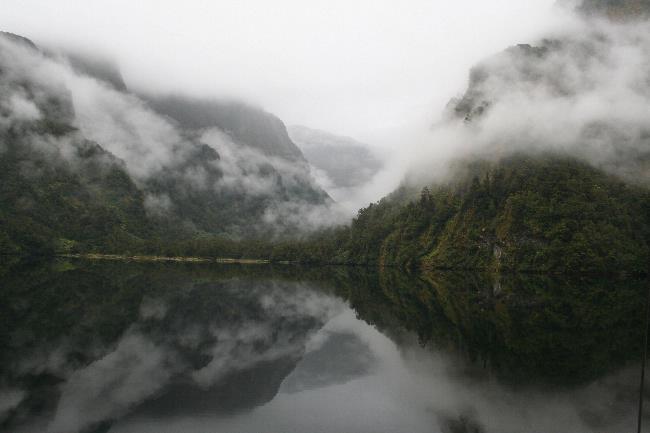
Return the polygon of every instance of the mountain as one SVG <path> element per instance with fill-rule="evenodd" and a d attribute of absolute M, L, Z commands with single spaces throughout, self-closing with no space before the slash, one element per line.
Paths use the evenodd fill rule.
<path fill-rule="evenodd" d="M 142 193 L 129 176 L 124 163 L 95 142 L 85 139 L 72 124 L 74 117 L 74 108 L 70 93 L 63 91 L 55 93 L 44 84 L 25 80 L 21 77 L 5 73 L 0 76 L 2 106 L 0 128 L 0 231 L 0 248 L 2 252 L 22 253 L 27 252 L 46 253 L 71 248 L 77 241 L 92 246 L 109 245 L 118 239 L 143 237 L 151 234 L 151 228 L 147 222 Z M 24 47 L 35 56 L 41 56 L 34 44 L 24 38 L 11 36 L 10 40 L 19 42 L 20 48 Z M 7 53 L 3 45 L 2 62 L 7 61 Z"/>
<path fill-rule="evenodd" d="M 373 177 L 382 167 L 382 162 L 370 151 L 368 146 L 351 138 L 335 135 L 324 131 L 313 129 L 303 126 L 289 126 L 289 135 L 302 151 L 308 162 L 318 169 L 323 171 L 331 181 L 333 188 L 351 188 L 360 186 L 370 181 Z"/>
<path fill-rule="evenodd" d="M 236 142 L 255 148 L 267 156 L 283 158 L 291 161 L 304 162 L 304 158 L 299 148 L 293 143 L 288 134 L 287 129 L 281 120 L 275 116 L 260 109 L 237 101 L 223 101 L 177 96 L 157 96 L 147 95 L 143 97 L 156 111 L 173 119 L 179 123 L 182 128 L 189 130 L 199 130 L 216 127 L 222 130 L 232 137 Z"/>
<path fill-rule="evenodd" d="M 47 254 L 74 249 L 79 242 L 87 248 L 112 249 L 123 243 L 152 236 L 154 231 L 147 218 L 143 194 L 129 177 L 122 162 L 93 142 L 71 137 L 66 157 L 62 157 L 60 149 L 34 147 L 19 136 L 28 132 L 12 130 L 0 132 L 0 138 L 5 144 L 0 160 L 0 249 L 4 253 L 30 253 Z M 47 126 L 43 126 L 45 131 L 52 132 Z M 74 158 L 75 162 L 71 163 L 69 158 Z"/>
<path fill-rule="evenodd" d="M 277 251 L 279 257 L 297 257 L 305 261 L 410 267 L 420 269 L 442 269 L 560 273 L 594 273 L 623 272 L 648 274 L 650 259 L 650 129 L 645 115 L 650 107 L 650 86 L 644 66 L 650 59 L 649 22 L 614 25 L 598 20 L 583 19 L 578 30 L 530 44 L 516 45 L 486 59 L 471 70 L 467 90 L 448 104 L 446 117 L 432 129 L 432 146 L 447 146 L 449 157 L 443 151 L 439 160 L 418 160 L 421 176 L 409 176 L 397 191 L 360 211 L 349 228 L 326 233 L 315 243 Z"/>
<path fill-rule="evenodd" d="M 468 87 L 464 94 L 448 105 L 450 118 L 462 121 L 483 148 L 477 148 L 477 153 L 502 155 L 522 151 L 532 154 L 542 149 L 568 154 L 635 184 L 650 185 L 650 130 L 646 121 L 637 115 L 648 109 L 650 87 L 645 77 L 645 68 L 641 65 L 650 60 L 647 36 L 650 24 L 642 15 L 635 15 L 639 22 L 615 25 L 601 20 L 581 19 L 579 29 L 560 35 L 553 34 L 534 44 L 518 44 L 482 61 L 471 70 Z M 585 0 L 580 7 L 607 12 L 611 9 L 642 2 L 604 2 Z"/>
<path fill-rule="evenodd" d="M 542 272 L 547 273 L 632 272 L 647 273 L 650 260 L 650 189 L 628 185 L 617 178 L 574 159 L 553 155 L 531 157 L 519 154 L 496 162 L 474 161 L 458 165 L 455 179 L 446 184 L 437 184 L 426 187 L 418 194 L 414 188 L 402 188 L 386 198 L 359 211 L 349 230 L 341 231 L 321 253 L 334 262 L 439 269 Z"/>
<path fill-rule="evenodd" d="M 279 119 L 262 110 L 239 103 L 185 97 L 136 95 L 102 79 L 107 73 L 87 68 L 92 77 L 79 72 L 16 36 L 0 37 L 0 249 L 4 252 L 143 252 L 151 254 L 249 257 L 306 262 L 357 264 L 416 268 L 557 273 L 648 273 L 650 260 L 650 131 L 646 115 L 650 102 L 646 65 L 650 62 L 649 22 L 613 24 L 584 17 L 576 29 L 529 44 L 516 45 L 484 60 L 471 70 L 467 90 L 448 104 L 447 116 L 432 129 L 432 146 L 446 146 L 439 160 L 419 160 L 421 176 L 411 172 L 397 191 L 361 210 L 350 226 L 324 229 L 308 238 L 297 236 L 302 228 L 312 230 L 331 220 L 331 200 L 311 175 L 307 159 L 319 162 L 341 185 L 362 182 L 372 161 L 356 142 L 303 128 L 291 128 L 295 140 L 304 148 L 306 159 Z M 346 164 L 335 165 L 333 155 Z"/>
<path fill-rule="evenodd" d="M 316 184 L 300 151 L 291 141 L 281 120 L 262 110 L 239 103 L 176 97 L 146 100 L 128 90 L 118 70 L 108 62 L 77 55 L 55 55 L 39 49 L 30 40 L 11 34 L 1 34 L 0 39 L 0 196 L 0 251 L 18 253 L 50 253 L 54 251 L 124 251 L 150 240 L 189 239 L 199 236 L 218 236 L 234 238 L 281 235 L 307 228 L 301 212 L 326 213 L 331 203 L 327 194 Z"/>

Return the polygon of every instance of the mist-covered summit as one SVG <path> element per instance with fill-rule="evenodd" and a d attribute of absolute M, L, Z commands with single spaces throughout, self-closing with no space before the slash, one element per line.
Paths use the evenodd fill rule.
<path fill-rule="evenodd" d="M 650 62 L 650 23 L 646 21 L 633 23 L 615 23 L 586 20 L 578 23 L 573 31 L 551 36 L 533 44 L 518 44 L 482 61 L 471 70 L 468 87 L 462 96 L 450 102 L 448 109 L 449 118 L 445 128 L 455 128 L 460 121 L 464 140 L 473 140 L 472 152 L 502 156 L 518 152 L 536 153 L 550 151 L 573 156 L 634 183 L 650 183 L 650 128 L 647 121 L 647 113 L 650 106 L 650 86 L 646 67 Z"/>
<path fill-rule="evenodd" d="M 515 45 L 478 63 L 471 71 L 466 91 L 449 103 L 443 117 L 432 126 L 425 145 L 418 148 L 402 186 L 393 193 L 359 211 L 350 228 L 324 238 L 325 252 L 307 255 L 308 260 L 356 263 L 436 269 L 529 271 L 549 273 L 619 272 L 648 273 L 650 246 L 650 126 L 647 119 L 650 112 L 650 22 L 642 20 L 620 21 L 592 18 L 579 13 L 571 16 L 569 24 L 536 43 Z"/>
<path fill-rule="evenodd" d="M 351 138 L 337 135 L 324 131 L 297 125 L 289 126 L 289 135 L 300 148 L 311 165 L 325 173 L 333 188 L 349 188 L 358 187 L 370 181 L 379 171 L 383 165 L 382 161 L 370 150 L 368 145 L 357 141 Z"/>
<path fill-rule="evenodd" d="M 235 237 L 279 235 L 287 231 L 312 229 L 328 218 L 332 201 L 315 182 L 301 153 L 288 137 L 283 123 L 275 116 L 244 104 L 190 99 L 144 99 L 128 90 L 118 70 L 106 62 L 37 49 L 35 45 L 25 38 L 3 34 L 0 38 L 0 163 L 3 168 L 1 175 L 0 246 L 3 251 L 52 250 L 78 245 L 93 246 L 136 242 L 154 238 L 186 238 L 202 234 Z"/>

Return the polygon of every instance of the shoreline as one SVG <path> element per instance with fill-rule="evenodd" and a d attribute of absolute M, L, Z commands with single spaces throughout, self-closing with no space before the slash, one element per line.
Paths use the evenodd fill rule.
<path fill-rule="evenodd" d="M 86 254 L 57 254 L 56 257 L 85 259 L 92 260 L 132 261 L 137 262 L 180 262 L 203 263 L 240 264 L 270 264 L 271 260 L 265 259 L 210 258 L 202 257 L 170 256 L 133 255 L 111 254 L 90 253 Z"/>
<path fill-rule="evenodd" d="M 405 268 L 392 264 L 375 265 L 371 264 L 353 263 L 319 262 L 302 262 L 298 261 L 242 258 L 221 258 L 192 256 L 161 256 L 141 254 L 130 255 L 126 254 L 80 253 L 62 253 L 44 256 L 25 256 L 13 254 L 0 254 L 0 256 L 55 258 L 62 258 L 95 260 L 152 263 L 159 262 L 218 264 L 269 265 L 290 265 L 328 267 L 356 267 L 380 269 L 400 269 L 421 274 L 436 272 L 461 272 L 484 273 L 495 275 L 531 275 L 555 277 L 612 277 L 619 278 L 623 277 L 642 278 L 650 278 L 650 272 L 630 272 L 626 270 L 591 272 L 558 272 L 527 269 L 501 269 L 497 271 L 479 268 L 460 268 L 434 267 L 430 266 L 413 268 Z"/>

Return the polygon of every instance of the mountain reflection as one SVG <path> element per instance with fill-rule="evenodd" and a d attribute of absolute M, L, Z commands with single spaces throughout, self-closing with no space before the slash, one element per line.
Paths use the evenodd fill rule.
<path fill-rule="evenodd" d="M 580 279 L 440 273 L 412 275 L 389 270 L 377 271 L 355 268 L 310 268 L 258 266 L 57 261 L 44 263 L 5 262 L 0 269 L 0 430 L 9 432 L 250 431 L 435 431 L 447 432 L 539 431 L 553 419 L 566 431 L 612 431 L 634 423 L 647 282 L 630 280 Z"/>
<path fill-rule="evenodd" d="M 59 432 L 81 431 L 122 416 L 141 405 L 143 410 L 163 412 L 237 411 L 260 405 L 273 398 L 285 376 L 291 372 L 302 355 L 308 338 L 344 306 L 343 301 L 298 282 L 254 278 L 230 269 L 213 271 L 209 269 L 105 263 L 94 264 L 58 262 L 51 267 L 31 266 L 5 275 L 3 316 L 8 318 L 3 329 L 2 381 L 6 388 L 20 390 L 22 397 L 3 413 L 7 425 L 30 419 L 32 414 L 50 413 L 47 419 L 38 418 L 46 431 Z"/>
<path fill-rule="evenodd" d="M 551 277 L 536 275 L 500 275 L 441 272 L 413 276 L 398 272 L 385 271 L 378 276 L 375 290 L 353 290 L 347 295 L 360 316 L 383 329 L 406 329 L 418 334 L 421 344 L 459 354 L 474 365 L 491 371 L 504 380 L 520 383 L 537 381 L 557 385 L 573 385 L 587 382 L 612 371 L 628 362 L 640 360 L 642 347 L 644 311 L 649 284 L 646 280 L 620 279 Z"/>

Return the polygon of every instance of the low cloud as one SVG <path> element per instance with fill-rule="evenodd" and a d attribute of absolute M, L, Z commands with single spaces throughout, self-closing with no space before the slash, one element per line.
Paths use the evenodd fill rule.
<path fill-rule="evenodd" d="M 614 23 L 595 18 L 587 19 L 569 14 L 566 19 L 569 24 L 561 31 L 550 34 L 536 44 L 515 46 L 482 62 L 472 70 L 468 92 L 450 103 L 443 119 L 418 139 L 416 147 L 411 147 L 407 171 L 414 181 L 426 181 L 443 177 L 451 162 L 458 158 L 477 157 L 495 159 L 517 152 L 534 153 L 550 152 L 573 156 L 635 182 L 649 182 L 650 130 L 647 122 L 650 103 L 650 22 Z"/>
<path fill-rule="evenodd" d="M 0 37 L 0 63 L 4 67 L 0 79 L 0 127 L 14 128 L 21 124 L 27 125 L 21 138 L 25 145 L 38 150 L 52 163 L 59 161 L 67 163 L 70 168 L 78 167 L 79 148 L 90 140 L 111 153 L 103 156 L 109 164 L 122 164 L 132 179 L 145 194 L 145 207 L 151 216 L 166 217 L 182 210 L 177 196 L 189 197 L 196 192 L 211 194 L 212 198 L 227 197 L 229 201 L 257 200 L 261 208 L 268 207 L 258 225 L 272 224 L 290 213 L 300 229 L 313 229 L 340 221 L 324 194 L 317 196 L 321 190 L 312 177 L 307 164 L 303 161 L 265 155 L 259 150 L 234 140 L 225 132 L 217 128 L 195 131 L 184 130 L 173 120 L 156 112 L 140 97 L 117 90 L 113 85 L 80 73 L 72 68 L 65 57 L 40 52 L 28 46 Z M 170 194 L 158 187 L 165 184 L 173 186 L 177 195 Z M 45 134 L 37 122 L 42 119 L 48 122 Z M 50 128 L 64 128 L 62 133 L 49 133 Z M 305 211 L 305 220 L 295 213 Z M 286 223 L 278 233 L 286 229 Z"/>

